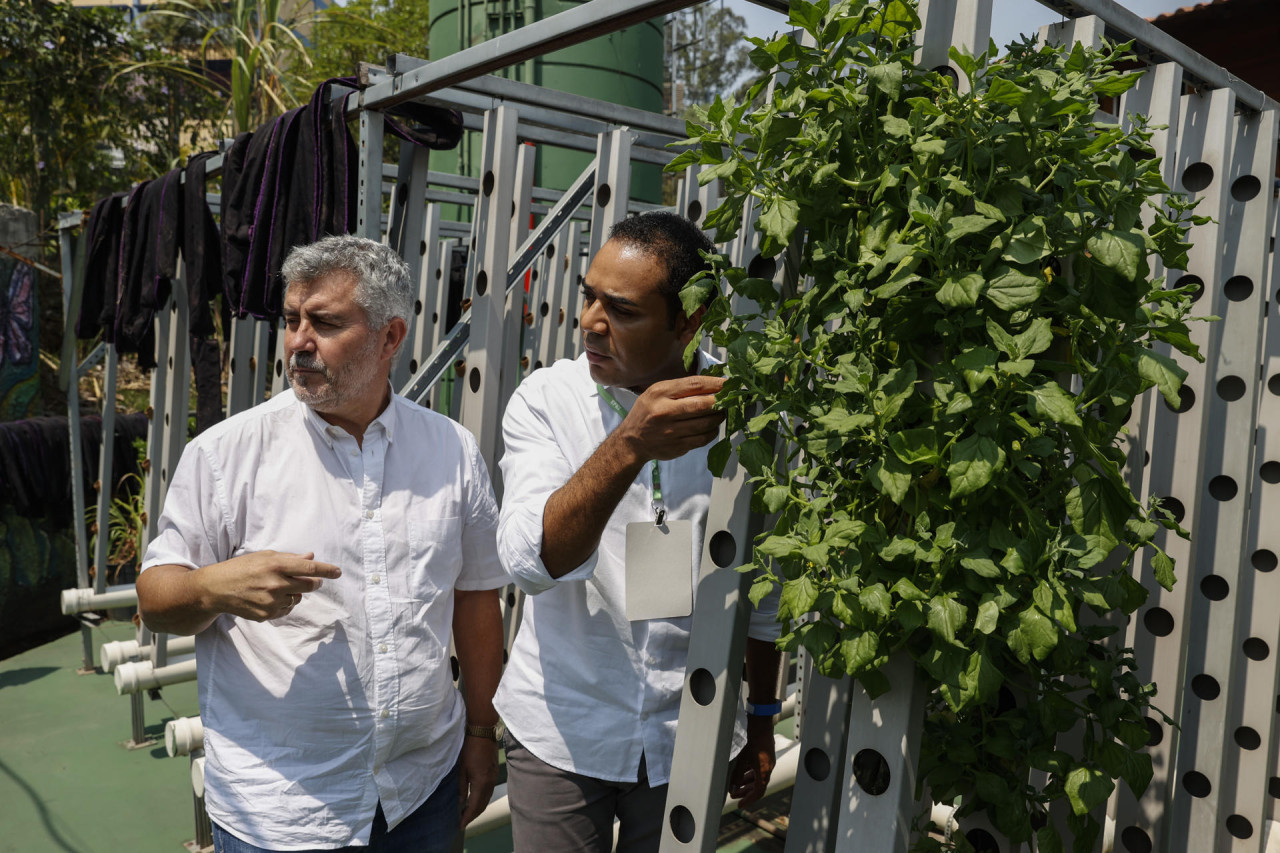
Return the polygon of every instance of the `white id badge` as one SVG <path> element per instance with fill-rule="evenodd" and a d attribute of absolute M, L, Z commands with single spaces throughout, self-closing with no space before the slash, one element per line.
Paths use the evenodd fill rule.
<path fill-rule="evenodd" d="M 693 523 L 688 520 L 667 520 L 660 526 L 650 521 L 628 523 L 626 528 L 625 583 L 626 618 L 631 621 L 684 617 L 692 614 L 692 561 Z"/>

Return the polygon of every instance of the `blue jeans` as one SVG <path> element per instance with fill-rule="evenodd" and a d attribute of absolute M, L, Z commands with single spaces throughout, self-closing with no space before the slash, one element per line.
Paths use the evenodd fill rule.
<path fill-rule="evenodd" d="M 304 851 L 304 853 L 332 853 L 336 850 L 357 853 L 449 853 L 453 839 L 458 831 L 460 813 L 458 791 L 458 767 L 454 766 L 424 803 L 389 832 L 381 804 L 377 806 L 368 847 L 352 846 Z M 212 827 L 215 853 L 270 853 L 270 848 L 257 847 L 240 839 L 223 829 L 215 823 Z"/>

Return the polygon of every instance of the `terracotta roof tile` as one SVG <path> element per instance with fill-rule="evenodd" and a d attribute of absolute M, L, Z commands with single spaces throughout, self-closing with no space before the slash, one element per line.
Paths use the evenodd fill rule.
<path fill-rule="evenodd" d="M 1157 22 L 1170 19 L 1212 6 L 1229 4 L 1232 0 L 1209 0 L 1193 5 L 1180 7 L 1170 12 L 1160 14 L 1148 19 L 1150 22 Z"/>

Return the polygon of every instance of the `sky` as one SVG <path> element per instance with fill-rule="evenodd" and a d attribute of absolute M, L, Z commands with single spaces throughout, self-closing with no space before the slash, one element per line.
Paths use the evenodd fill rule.
<path fill-rule="evenodd" d="M 1034 34 L 1040 26 L 1060 19 L 1049 9 L 1034 0 L 994 0 L 992 31 L 992 36 L 1001 48 L 1022 33 Z M 721 0 L 746 18 L 748 22 L 748 34 L 763 37 L 783 28 L 786 19 L 782 15 L 755 5 L 747 0 Z M 1199 0 L 1119 0 L 1119 4 L 1145 18 L 1172 11 L 1183 6 L 1195 5 Z"/>

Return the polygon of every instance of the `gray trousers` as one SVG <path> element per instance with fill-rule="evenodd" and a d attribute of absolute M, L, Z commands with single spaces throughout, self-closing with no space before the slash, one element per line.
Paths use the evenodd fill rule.
<path fill-rule="evenodd" d="M 654 853 L 658 850 L 668 785 L 653 787 L 648 784 L 645 761 L 641 759 L 637 782 L 623 783 L 604 781 L 561 770 L 545 763 L 530 752 L 508 732 L 505 743 L 508 793 L 515 853 L 609 853 L 613 848 L 613 825 L 615 816 L 621 825 L 617 853 Z"/>

